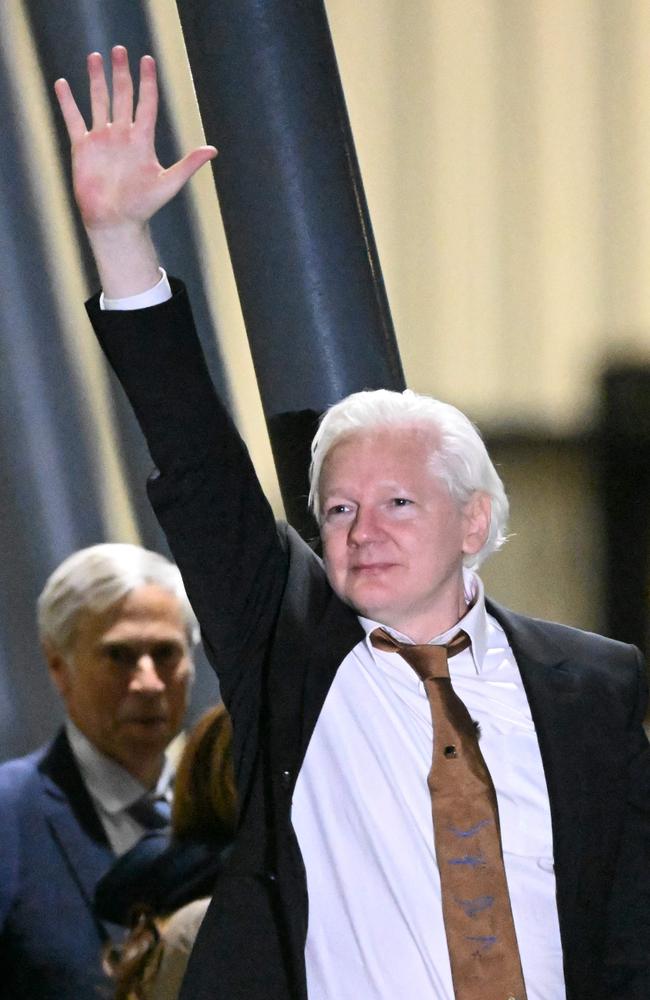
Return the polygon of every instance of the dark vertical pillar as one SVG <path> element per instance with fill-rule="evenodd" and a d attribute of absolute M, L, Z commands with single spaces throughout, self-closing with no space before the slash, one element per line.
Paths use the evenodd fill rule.
<path fill-rule="evenodd" d="M 308 447 L 319 413 L 346 394 L 362 388 L 403 388 L 404 380 L 361 181 L 323 0 L 185 0 L 178 4 L 207 138 L 220 149 L 214 168 L 223 219 L 288 519 L 307 535 L 313 530 L 306 515 Z"/>
<path fill-rule="evenodd" d="M 650 559 L 650 368 L 633 365 L 612 367 L 605 374 L 603 384 L 603 413 L 600 431 L 600 460 L 603 503 L 606 564 L 606 609 L 608 634 L 618 639 L 634 643 L 642 649 L 648 650 Z"/>

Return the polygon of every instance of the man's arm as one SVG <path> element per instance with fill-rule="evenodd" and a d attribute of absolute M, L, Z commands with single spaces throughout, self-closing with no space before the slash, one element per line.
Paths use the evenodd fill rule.
<path fill-rule="evenodd" d="M 96 298 L 89 303 L 90 316 L 103 348 L 130 399 L 159 472 L 150 480 L 149 493 L 196 611 L 213 664 L 219 671 L 222 693 L 231 710 L 239 705 L 254 715 L 257 681 L 286 574 L 286 557 L 278 539 L 273 514 L 263 494 L 244 445 L 213 388 L 200 349 L 185 292 L 177 286 L 173 299 L 159 306 L 132 311 L 100 312 Z M 114 299 L 140 294 L 159 281 L 158 259 L 147 228 L 150 217 L 173 197 L 200 166 L 215 155 L 214 147 L 199 147 L 168 169 L 161 167 L 154 150 L 157 90 L 154 60 L 147 56 L 142 58 L 139 100 L 133 115 L 133 89 L 126 50 L 118 46 L 112 51 L 113 81 L 112 113 L 101 57 L 94 52 L 88 59 L 93 127 L 88 131 L 66 82 L 57 80 L 56 91 L 71 141 L 74 192 L 97 263 L 105 294 Z"/>

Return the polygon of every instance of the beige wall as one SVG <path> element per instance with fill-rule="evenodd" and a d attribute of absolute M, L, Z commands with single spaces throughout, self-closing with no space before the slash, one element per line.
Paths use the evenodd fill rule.
<path fill-rule="evenodd" d="M 596 378 L 605 358 L 627 352 L 650 361 L 650 59 L 650 0 L 373 0 L 328 0 L 327 5 L 377 239 L 408 379 L 415 388 L 451 399 L 487 426 L 531 426 L 557 433 L 578 430 L 594 418 Z"/>
<path fill-rule="evenodd" d="M 595 631 L 604 631 L 601 526 L 600 514 L 594 490 L 593 447 L 576 442 L 520 441 L 509 443 L 495 442 L 489 450 L 507 486 L 512 508 L 510 527 L 511 536 L 503 549 L 487 562 L 481 572 L 488 594 L 517 611 Z"/>

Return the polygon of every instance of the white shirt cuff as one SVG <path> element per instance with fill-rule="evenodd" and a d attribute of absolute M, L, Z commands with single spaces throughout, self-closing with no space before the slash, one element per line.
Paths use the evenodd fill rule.
<path fill-rule="evenodd" d="M 101 311 L 126 311 L 146 308 L 157 305 L 169 300 L 173 296 L 166 271 L 160 266 L 161 278 L 155 286 L 141 293 L 127 297 L 113 299 L 105 297 L 103 291 L 100 295 L 99 303 Z"/>

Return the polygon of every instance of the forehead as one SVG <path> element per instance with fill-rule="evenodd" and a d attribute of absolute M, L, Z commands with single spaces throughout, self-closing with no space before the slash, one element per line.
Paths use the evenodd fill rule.
<path fill-rule="evenodd" d="M 369 430 L 361 430 L 345 436 L 335 442 L 324 459 L 321 477 L 321 491 L 337 487 L 338 480 L 351 478 L 369 483 L 395 479 L 412 478 L 433 478 L 432 459 L 439 445 L 439 436 L 434 426 L 412 425 L 386 426 Z"/>
<path fill-rule="evenodd" d="M 169 591 L 155 584 L 148 584 L 136 588 L 105 611 L 97 612 L 86 609 L 79 615 L 76 631 L 76 643 L 101 639 L 105 640 L 163 631 L 167 634 L 185 633 L 185 625 L 182 608 L 179 599 Z"/>

